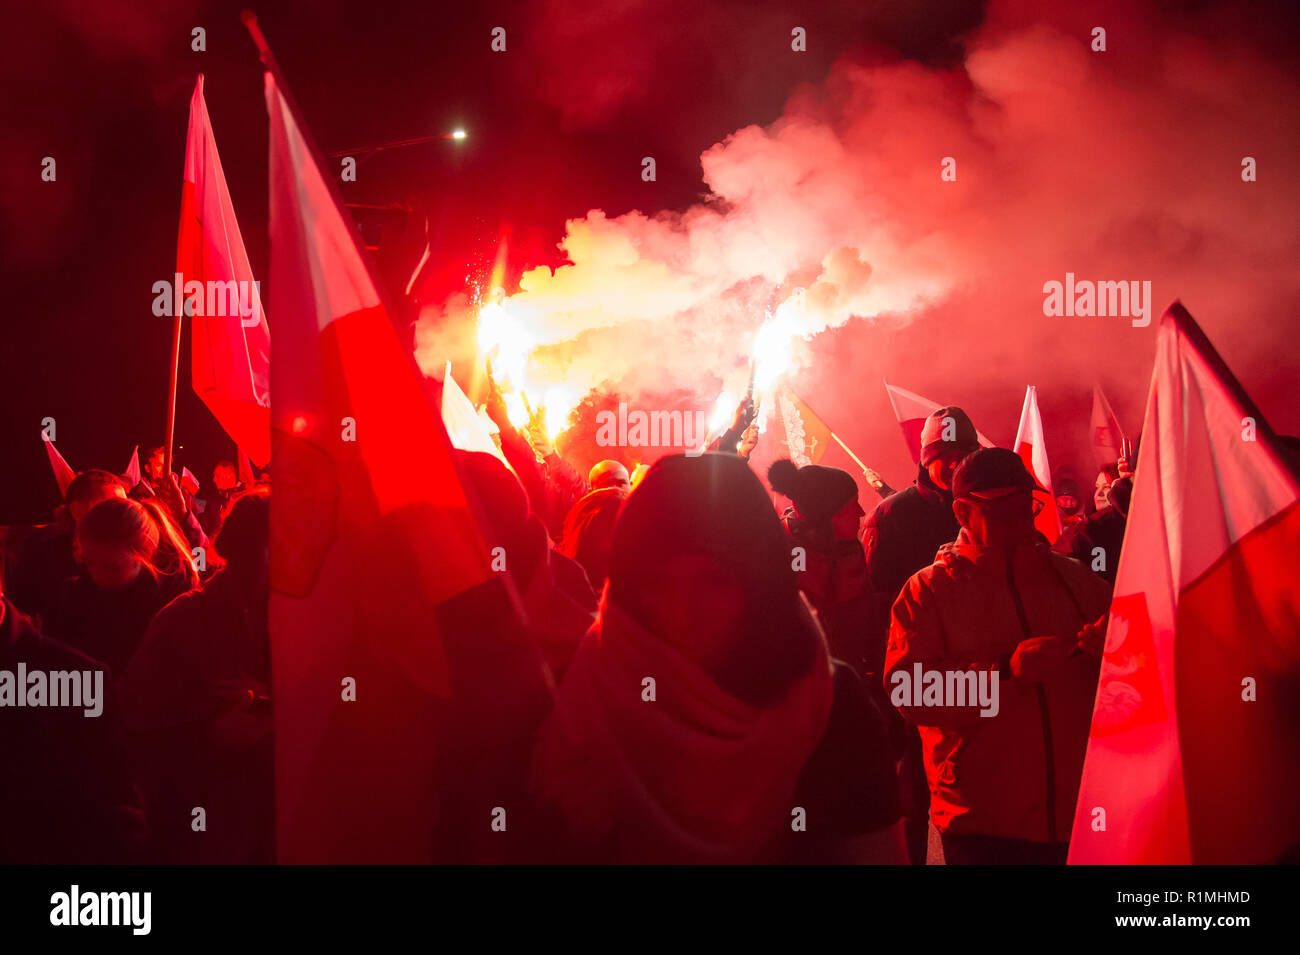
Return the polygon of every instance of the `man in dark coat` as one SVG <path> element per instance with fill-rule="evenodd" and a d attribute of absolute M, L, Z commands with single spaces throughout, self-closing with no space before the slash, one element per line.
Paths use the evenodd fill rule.
<path fill-rule="evenodd" d="M 144 817 L 116 731 L 116 707 L 109 677 L 102 665 L 61 642 L 44 636 L 0 591 L 0 669 L 16 678 L 21 663 L 29 679 L 36 671 L 94 672 L 100 689 L 94 706 L 17 706 L 9 699 L 0 710 L 0 862 L 7 864 L 132 864 L 140 861 L 145 829 Z M 28 687 L 14 685 L 13 692 L 28 693 Z"/>
<path fill-rule="evenodd" d="M 889 611 L 910 576 L 933 563 L 939 547 L 955 540 L 961 527 L 954 513 L 950 481 L 958 463 L 979 447 L 978 432 L 965 412 L 957 406 L 936 409 L 924 422 L 921 437 L 920 465 L 915 483 L 881 502 L 865 523 L 863 541 L 870 585 L 876 597 L 877 615 L 870 638 L 870 672 L 882 673 L 889 626 Z M 913 864 L 926 863 L 929 794 L 922 759 L 920 737 L 914 727 L 895 727 L 905 734 L 901 784 L 904 796 L 909 853 Z"/>

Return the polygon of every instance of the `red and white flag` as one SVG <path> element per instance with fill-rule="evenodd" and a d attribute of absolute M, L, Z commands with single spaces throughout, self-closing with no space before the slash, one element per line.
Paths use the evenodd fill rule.
<path fill-rule="evenodd" d="M 1091 420 L 1091 441 L 1098 468 L 1109 464 L 1113 465 L 1118 460 L 1124 435 L 1117 418 L 1111 408 L 1099 384 L 1094 384 Z"/>
<path fill-rule="evenodd" d="M 278 859 L 280 863 L 426 862 L 432 859 L 439 807 L 439 713 L 453 693 L 436 607 L 494 576 L 436 408 L 427 399 L 411 355 L 402 347 L 364 258 L 354 226 L 342 211 L 291 104 L 272 72 L 266 73 L 265 94 L 270 120 L 270 218 L 272 307 L 278 317 L 272 366 L 273 477 L 270 627 L 273 661 Z"/>
<path fill-rule="evenodd" d="M 142 477 L 137 445 L 133 450 L 132 454 L 124 474 L 128 486 L 128 490 L 132 489 L 141 482 Z"/>
<path fill-rule="evenodd" d="M 255 282 L 234 212 L 203 95 L 203 75 L 199 76 L 191 99 L 176 264 L 177 295 L 192 315 L 192 387 L 227 433 L 256 462 L 263 465 L 270 460 L 270 340 L 258 287 Z"/>
<path fill-rule="evenodd" d="M 61 495 L 66 496 L 67 488 L 75 477 L 76 473 L 67 463 L 55 446 L 53 441 L 42 432 L 42 438 L 45 444 L 49 461 Z"/>
<path fill-rule="evenodd" d="M 237 473 L 237 479 L 244 489 L 251 489 L 255 486 L 256 480 L 255 474 L 250 460 L 241 448 L 237 448 L 237 459 L 236 463 Z"/>
<path fill-rule="evenodd" d="M 1015 442 L 1015 449 L 1037 481 L 1048 493 L 1045 505 L 1035 518 L 1035 526 L 1051 542 L 1055 542 L 1061 533 L 1060 519 L 1055 500 L 1042 422 L 1037 400 L 1036 387 L 1031 385 L 1027 390 Z"/>
<path fill-rule="evenodd" d="M 1068 861 L 1077 864 L 1268 864 L 1300 852 L 1300 531 L 1300 481 L 1275 450 L 1266 423 L 1186 310 L 1176 302 L 1161 320 L 1125 539 L 1120 560 Z"/>
<path fill-rule="evenodd" d="M 495 456 L 509 467 L 504 455 L 492 438 L 492 434 L 485 424 L 484 418 L 459 386 L 452 373 L 450 359 L 445 366 L 441 399 L 441 418 L 453 446 L 461 450 L 487 453 Z"/>
<path fill-rule="evenodd" d="M 908 449 L 916 463 L 920 462 L 921 435 L 925 420 L 929 415 L 945 406 L 905 389 L 892 385 L 885 381 L 885 387 L 892 407 L 903 433 Z M 993 442 L 977 430 L 979 444 L 983 447 L 994 447 Z"/>

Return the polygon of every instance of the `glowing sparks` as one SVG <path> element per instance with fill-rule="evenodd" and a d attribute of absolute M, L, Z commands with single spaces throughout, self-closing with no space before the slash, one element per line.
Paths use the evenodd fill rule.
<path fill-rule="evenodd" d="M 453 140 L 463 140 L 466 138 L 467 134 L 465 130 L 459 128 L 452 131 L 450 135 Z"/>
<path fill-rule="evenodd" d="M 494 377 L 503 390 L 514 390 L 522 386 L 523 377 L 528 358 L 534 346 L 531 338 L 521 325 L 499 304 L 491 303 L 483 306 L 479 311 L 477 341 L 480 355 L 492 362 Z"/>
<path fill-rule="evenodd" d="M 553 441 L 567 428 L 569 415 L 576 407 L 579 401 L 572 390 L 563 386 L 556 385 L 547 389 L 543 402 L 543 410 L 544 424 L 548 437 Z"/>
<path fill-rule="evenodd" d="M 719 396 L 708 421 L 708 429 L 710 433 L 719 433 L 731 424 L 733 415 L 739 400 L 729 392 L 723 391 Z"/>
<path fill-rule="evenodd" d="M 503 395 L 509 420 L 517 428 L 525 428 L 529 423 L 531 417 L 522 391 L 505 391 Z"/>
<path fill-rule="evenodd" d="M 755 389 L 766 394 L 791 365 L 791 346 L 794 338 L 801 333 L 794 309 L 783 302 L 775 312 L 760 328 L 755 338 L 752 354 L 755 362 Z"/>

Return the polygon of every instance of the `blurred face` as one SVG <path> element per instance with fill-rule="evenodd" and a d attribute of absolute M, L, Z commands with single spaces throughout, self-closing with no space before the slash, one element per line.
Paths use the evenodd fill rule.
<path fill-rule="evenodd" d="M 1011 546 L 1026 543 L 1034 538 L 1034 502 L 1030 490 L 1023 489 L 999 498 L 988 500 L 973 497 L 954 501 L 954 512 L 972 542 L 978 546 Z"/>
<path fill-rule="evenodd" d="M 926 466 L 929 477 L 941 489 L 950 490 L 952 475 L 957 465 L 972 451 L 968 448 L 952 448 L 943 452 Z"/>
<path fill-rule="evenodd" d="M 725 662 L 740 639 L 745 609 L 744 589 L 740 577 L 707 555 L 681 555 L 663 566 L 644 582 L 653 597 L 646 602 L 652 619 L 646 621 L 649 629 L 684 655 L 711 670 Z"/>
<path fill-rule="evenodd" d="M 224 491 L 233 488 L 237 482 L 235 469 L 224 466 L 218 466 L 214 469 L 213 476 L 213 482 L 215 487 L 219 490 Z"/>
<path fill-rule="evenodd" d="M 1071 494 L 1064 494 L 1056 497 L 1057 508 L 1064 514 L 1071 515 L 1075 513 L 1079 508 L 1079 500 Z"/>
<path fill-rule="evenodd" d="M 116 497 L 124 499 L 127 497 L 125 489 L 119 485 L 96 488 L 89 499 L 82 501 L 75 501 L 70 503 L 68 509 L 75 525 L 79 523 L 94 506 L 104 500 Z"/>
<path fill-rule="evenodd" d="M 162 452 L 157 452 L 149 458 L 146 464 L 146 469 L 150 479 L 156 481 L 162 479 L 164 458 Z"/>
<path fill-rule="evenodd" d="M 1098 474 L 1095 485 L 1094 504 L 1097 510 L 1108 506 L 1108 493 L 1110 485 L 1109 479 L 1104 471 Z"/>
<path fill-rule="evenodd" d="M 132 551 L 108 547 L 93 541 L 80 541 L 81 559 L 92 579 L 98 587 L 107 590 L 117 590 L 129 585 L 138 577 L 143 567 L 142 563 Z"/>
<path fill-rule="evenodd" d="M 862 521 L 865 516 L 865 512 L 855 497 L 832 517 L 831 523 L 834 540 L 849 540 L 858 538 Z"/>

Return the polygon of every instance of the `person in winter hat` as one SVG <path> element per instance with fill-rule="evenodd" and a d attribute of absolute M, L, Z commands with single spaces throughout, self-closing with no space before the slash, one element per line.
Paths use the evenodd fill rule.
<path fill-rule="evenodd" d="M 868 637 L 871 655 L 867 670 L 878 676 L 883 665 L 889 626 L 889 609 L 910 576 L 930 564 L 941 546 L 954 541 L 961 527 L 954 514 L 950 482 L 957 463 L 979 447 L 978 431 L 961 407 L 950 406 L 937 409 L 926 420 L 922 428 L 920 462 L 914 483 L 881 502 L 866 520 L 862 538 L 869 580 L 876 597 L 877 613 Z M 908 838 L 913 864 L 925 864 L 928 838 L 928 792 L 921 761 L 920 739 L 914 729 L 899 727 L 909 737 L 903 759 L 903 786 L 908 816 Z"/>
<path fill-rule="evenodd" d="M 930 817 L 942 838 L 948 864 L 1064 864 L 1089 730 L 1111 591 L 1105 581 L 1072 559 L 1053 553 L 1034 530 L 1034 493 L 1043 493 L 1017 454 L 1006 449 L 986 448 L 967 456 L 951 478 L 954 508 L 963 530 L 935 563 L 911 576 L 893 607 L 884 686 L 904 718 L 920 728 L 931 797 Z M 947 697 L 957 686 L 952 674 L 986 688 L 979 696 Z M 931 699 L 929 674 L 938 673 L 943 692 Z"/>
<path fill-rule="evenodd" d="M 867 579 L 865 556 L 858 535 L 864 511 L 859 503 L 857 483 L 846 471 L 817 465 L 798 467 L 788 459 L 779 459 L 770 466 L 767 477 L 773 490 L 793 502 L 781 516 L 793 545 L 801 550 L 791 552 L 800 587 L 815 608 L 829 639 L 832 655 L 849 663 L 861 677 L 868 671 L 868 653 L 865 638 L 869 631 L 874 610 L 873 595 Z"/>

